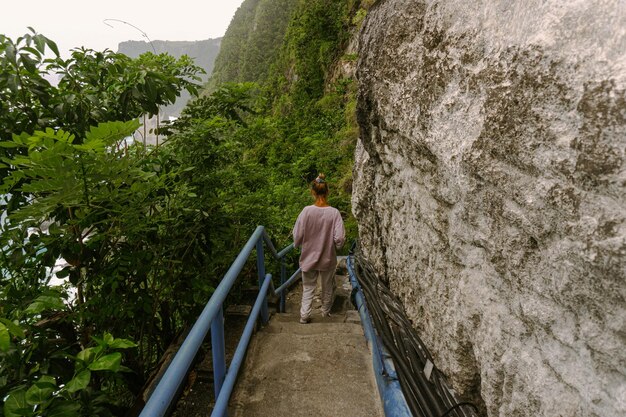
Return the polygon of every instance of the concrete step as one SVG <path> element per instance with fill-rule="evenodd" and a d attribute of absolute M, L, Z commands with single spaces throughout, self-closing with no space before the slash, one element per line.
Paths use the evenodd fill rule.
<path fill-rule="evenodd" d="M 295 334 L 316 334 L 321 332 L 330 333 L 342 333 L 363 334 L 360 318 L 357 311 L 353 310 L 337 314 L 332 314 L 331 317 L 323 317 L 315 314 L 311 316 L 311 322 L 304 324 L 300 324 L 300 314 L 293 313 L 277 314 L 273 315 L 269 323 L 265 328 L 264 331 L 275 333 L 293 332 Z"/>
<path fill-rule="evenodd" d="M 349 302 L 350 287 L 345 276 L 337 276 L 337 289 L 331 317 L 322 317 L 319 310 L 320 305 L 319 298 L 313 301 L 312 323 L 300 324 L 299 306 L 301 295 L 301 285 L 296 285 L 287 298 L 286 313 L 272 315 L 270 322 L 256 333 L 248 349 L 247 357 L 229 405 L 229 415 L 239 417 L 381 417 L 383 414 L 372 368 L 372 358 L 363 333 L 358 313 Z"/>
<path fill-rule="evenodd" d="M 280 314 L 276 314 L 272 319 L 268 325 L 263 328 L 262 332 L 275 333 L 290 333 L 300 335 L 312 335 L 324 333 L 331 334 L 352 334 L 363 335 L 363 331 L 359 322 L 345 322 L 345 317 L 340 317 L 322 318 L 316 319 L 314 316 L 310 323 L 306 324 L 299 323 L 299 315 L 292 315 L 288 316 Z M 332 320 L 339 320 L 333 322 Z"/>
<path fill-rule="evenodd" d="M 230 403 L 229 414 L 233 416 L 278 417 L 340 416 L 345 417 L 382 417 L 382 409 L 375 384 L 370 353 L 359 325 L 350 323 L 324 323 L 301 325 L 288 322 L 268 326 L 256 334 L 248 352 L 248 358 Z"/>

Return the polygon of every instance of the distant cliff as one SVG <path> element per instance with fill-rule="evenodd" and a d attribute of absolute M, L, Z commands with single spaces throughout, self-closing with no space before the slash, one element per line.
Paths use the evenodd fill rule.
<path fill-rule="evenodd" d="M 361 33 L 357 74 L 359 81 L 358 118 L 361 131 L 354 174 L 353 210 L 358 221 L 362 248 L 403 301 L 410 316 L 444 372 L 450 376 L 456 390 L 480 403 L 489 417 L 624 417 L 626 411 L 626 9 L 616 1 L 590 0 L 581 2 L 512 0 L 382 0 L 369 12 Z"/>
<path fill-rule="evenodd" d="M 220 49 L 222 38 L 195 41 L 164 41 L 158 40 L 151 42 L 157 53 L 168 53 L 177 58 L 183 55 L 187 55 L 195 60 L 195 63 L 207 72 L 203 77 L 203 81 L 207 81 L 213 70 L 215 61 Z M 151 46 L 148 42 L 142 41 L 127 41 L 119 44 L 118 48 L 118 52 L 134 58 L 146 52 L 154 52 Z M 190 97 L 185 90 L 174 105 L 166 107 L 161 111 L 167 116 L 171 115 L 177 116 L 186 104 Z"/>
<path fill-rule="evenodd" d="M 296 0 L 245 0 L 236 12 L 225 34 L 223 43 L 215 64 L 215 70 L 209 82 L 209 91 L 219 84 L 226 82 L 262 82 L 266 81 L 277 58 L 284 40 L 288 25 L 294 11 L 303 2 Z"/>

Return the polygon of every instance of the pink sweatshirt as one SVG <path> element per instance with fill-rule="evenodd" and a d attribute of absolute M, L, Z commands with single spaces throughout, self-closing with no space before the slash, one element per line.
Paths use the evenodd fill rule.
<path fill-rule="evenodd" d="M 293 230 L 294 242 L 294 247 L 302 247 L 300 262 L 300 266 L 303 271 L 309 271 L 316 270 L 327 271 L 335 268 L 336 264 L 336 250 L 343 246 L 345 239 L 345 231 L 342 218 L 338 210 L 330 206 L 322 207 L 311 205 L 304 208 L 298 217 Z"/>

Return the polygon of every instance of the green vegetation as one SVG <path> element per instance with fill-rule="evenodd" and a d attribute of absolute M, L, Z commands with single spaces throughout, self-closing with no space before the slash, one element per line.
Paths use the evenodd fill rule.
<path fill-rule="evenodd" d="M 206 81 L 213 70 L 216 57 L 220 48 L 221 38 L 216 39 L 211 39 L 195 41 L 167 41 L 155 40 L 150 43 L 143 41 L 127 41 L 119 44 L 118 52 L 126 55 L 132 58 L 137 58 L 144 53 L 153 51 L 152 45 L 158 53 L 166 53 L 176 58 L 181 58 L 184 54 L 194 59 L 195 65 L 203 69 L 205 73 L 201 75 L 202 81 Z M 175 103 L 170 105 L 161 107 L 160 112 L 162 119 L 167 119 L 168 116 L 179 116 L 182 110 L 190 99 L 191 95 L 185 91 L 182 91 L 180 96 Z"/>
<path fill-rule="evenodd" d="M 0 120 L 2 124 L 0 208 L 7 216 L 0 225 L 0 398 L 7 398 L 2 409 L 3 416 L 70 415 L 121 415 L 182 324 L 197 313 L 198 303 L 211 294 L 210 254 L 191 227 L 209 214 L 193 205 L 195 194 L 181 178 L 182 169 L 168 148 L 148 152 L 126 140 L 139 126 L 138 115 L 156 111 L 156 106 L 173 102 L 182 87 L 194 92 L 195 86 L 190 80 L 197 71 L 188 59 L 175 60 L 166 55 L 147 54 L 135 60 L 109 52 L 77 50 L 67 62 L 59 59 L 53 42 L 34 32 L 15 41 L 0 36 L 0 101 L 4 106 Z M 56 276 L 69 278 L 65 287 L 49 287 L 53 268 L 60 257 L 68 263 Z M 63 74 L 59 86 L 52 86 L 43 75 L 47 73 Z M 47 47 L 56 57 L 43 59 Z"/>
<path fill-rule="evenodd" d="M 197 315 L 232 260 L 257 224 L 266 225 L 279 247 L 289 242 L 292 225 L 303 206 L 311 202 L 307 184 L 323 171 L 331 183 L 330 202 L 344 214 L 349 236 L 356 237 L 356 227 L 350 213 L 352 157 L 357 136 L 355 81 L 339 70 L 338 63 L 354 62 L 355 56 L 344 52 L 358 12 L 366 9 L 356 0 L 247 0 L 240 8 L 223 43 L 221 65 L 204 95 L 189 104 L 177 121 L 162 130 L 166 140 L 162 147 L 145 149 L 127 138 L 139 127 L 138 116 L 173 102 L 183 89 L 195 93 L 198 70 L 188 58 L 146 53 L 135 59 L 107 51 L 76 50 L 67 62 L 60 59 L 53 42 L 34 32 L 14 41 L 0 35 L 0 210 L 7 215 L 0 222 L 0 396 L 4 401 L 0 416 L 103 416 L 124 414 L 172 340 Z M 59 74 L 62 78 L 57 87 L 50 84 L 45 74 Z M 61 286 L 49 286 L 54 275 L 68 280 Z M 44 53 L 51 50 L 54 57 L 45 60 Z M 256 279 L 251 265 L 250 283 Z M 60 258 L 67 263 L 55 267 Z"/>
<path fill-rule="evenodd" d="M 221 84 L 227 82 L 261 82 L 267 79 L 270 73 L 270 68 L 277 56 L 294 9 L 298 5 L 298 0 L 245 0 L 237 11 L 222 41 L 219 54 L 215 62 L 215 68 L 209 83 L 209 91 L 212 91 Z"/>
<path fill-rule="evenodd" d="M 355 0 L 335 1 L 327 0 L 291 1 L 291 8 L 284 7 L 285 12 L 266 24 L 274 28 L 275 40 L 280 33 L 284 41 L 273 43 L 264 48 L 265 55 L 255 60 L 241 49 L 267 42 L 266 32 L 254 32 L 254 19 L 264 16 L 270 6 L 281 6 L 282 1 L 246 0 L 238 11 L 224 39 L 212 78 L 205 92 L 211 92 L 222 82 L 254 82 L 257 86 L 255 93 L 258 104 L 254 114 L 247 115 L 245 126 L 238 130 L 240 135 L 254 138 L 247 144 L 246 157 L 258 161 L 261 181 L 256 192 L 263 193 L 263 201 L 283 208 L 267 224 L 278 230 L 281 237 L 286 235 L 302 206 L 308 203 L 306 188 L 319 172 L 325 172 L 332 183 L 331 204 L 339 208 L 346 217 L 346 226 L 351 236 L 356 236 L 356 226 L 351 216 L 350 203 L 353 155 L 358 131 L 355 114 L 356 102 L 356 82 L 336 69 L 339 62 L 354 62 L 354 59 L 343 59 L 345 47 L 355 29 L 352 20 L 361 7 L 360 2 Z M 244 55 L 258 68 L 256 72 L 242 73 Z M 298 190 L 298 196 L 293 196 L 294 190 Z"/>

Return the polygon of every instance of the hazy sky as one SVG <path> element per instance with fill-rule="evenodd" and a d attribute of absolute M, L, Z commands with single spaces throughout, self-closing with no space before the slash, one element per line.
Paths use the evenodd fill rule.
<path fill-rule="evenodd" d="M 243 0 L 178 0 L 167 2 L 140 0 L 31 0 L 27 2 L 4 0 L 0 12 L 0 32 L 14 39 L 26 33 L 29 26 L 56 42 L 63 55 L 67 58 L 67 51 L 72 48 L 82 46 L 97 50 L 109 49 L 116 51 L 119 42 L 127 40 L 145 40 L 140 31 L 124 23 L 108 21 L 112 28 L 102 22 L 106 19 L 116 19 L 125 21 L 139 28 L 152 40 L 199 40 L 223 36 L 235 12 Z"/>

